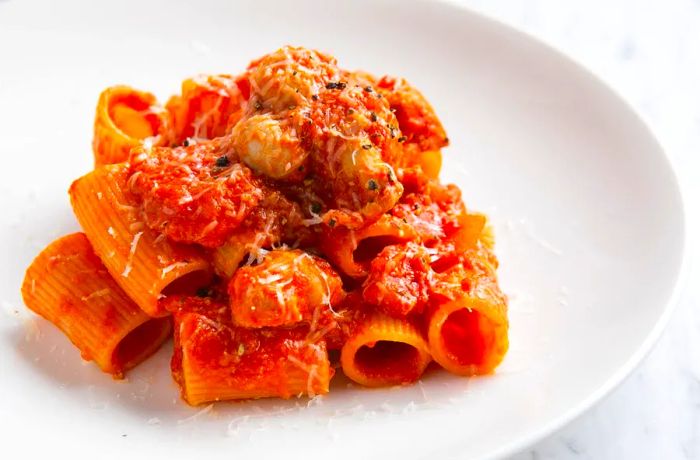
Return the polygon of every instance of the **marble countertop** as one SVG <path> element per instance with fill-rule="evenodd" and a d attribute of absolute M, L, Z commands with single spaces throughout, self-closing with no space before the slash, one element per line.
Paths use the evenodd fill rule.
<path fill-rule="evenodd" d="M 525 31 L 565 53 L 592 71 L 611 86 L 639 112 L 657 136 L 671 158 L 682 186 L 689 229 L 690 268 L 683 293 L 666 329 L 656 346 L 635 372 L 603 401 L 566 427 L 510 459 L 700 459 L 700 245 L 697 240 L 700 224 L 700 0 L 670 0 L 662 2 L 651 0 L 596 0 L 565 2 L 554 0 L 512 0 L 497 2 L 485 0 L 458 0 L 472 9 Z"/>

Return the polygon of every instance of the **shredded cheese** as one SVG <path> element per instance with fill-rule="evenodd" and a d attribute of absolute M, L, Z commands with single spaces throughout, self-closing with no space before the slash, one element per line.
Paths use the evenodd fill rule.
<path fill-rule="evenodd" d="M 122 277 L 128 277 L 132 269 L 132 264 L 134 255 L 135 255 L 138 243 L 143 233 L 141 230 L 140 232 L 136 233 L 133 238 L 130 246 L 130 250 L 124 270 L 122 273 Z"/>
<path fill-rule="evenodd" d="M 320 215 L 314 212 L 312 208 L 313 207 L 309 207 L 309 213 L 310 213 L 312 217 L 308 219 L 303 219 L 301 223 L 305 226 L 311 226 L 320 224 L 324 221 L 323 220 Z"/>
<path fill-rule="evenodd" d="M 208 413 L 211 412 L 214 406 L 213 404 L 209 404 L 209 405 L 205 407 L 193 415 L 191 416 L 177 421 L 177 424 L 180 425 L 195 421 L 196 420 Z"/>
<path fill-rule="evenodd" d="M 161 279 L 164 279 L 167 274 L 173 270 L 180 267 L 184 267 L 188 264 L 184 262 L 176 262 L 174 263 L 169 265 L 165 267 L 161 270 Z"/>
<path fill-rule="evenodd" d="M 110 294 L 111 290 L 109 288 L 106 288 L 99 290 L 81 298 L 82 301 L 87 302 L 93 299 L 94 298 L 98 298 L 106 296 Z"/>

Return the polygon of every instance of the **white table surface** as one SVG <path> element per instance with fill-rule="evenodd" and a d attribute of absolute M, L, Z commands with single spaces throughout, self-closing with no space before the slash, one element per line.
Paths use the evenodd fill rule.
<path fill-rule="evenodd" d="M 655 348 L 635 372 L 607 398 L 566 427 L 511 459 L 700 459 L 700 245 L 697 241 L 700 218 L 700 0 L 614 0 L 608 1 L 512 0 L 496 2 L 485 0 L 454 0 L 479 12 L 523 30 L 560 50 L 593 72 L 612 87 L 640 113 L 665 148 L 674 165 L 683 190 L 689 233 L 688 251 L 690 262 L 684 290 L 667 327 Z"/>

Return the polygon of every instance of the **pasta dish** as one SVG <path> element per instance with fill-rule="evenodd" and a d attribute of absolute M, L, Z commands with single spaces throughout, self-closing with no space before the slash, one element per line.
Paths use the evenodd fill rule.
<path fill-rule="evenodd" d="M 439 182 L 442 150 L 449 142 L 443 126 L 425 96 L 403 79 L 341 69 L 332 56 L 306 48 L 284 47 L 252 62 L 238 75 L 202 75 L 183 81 L 180 95 L 172 96 L 163 107 L 152 94 L 125 86 L 108 87 L 99 97 L 94 124 L 94 169 L 74 182 L 68 193 L 82 231 L 51 242 L 28 267 L 21 291 L 27 307 L 59 327 L 87 359 L 118 379 L 173 337 L 172 374 L 188 404 L 245 398 L 314 396 L 328 393 L 333 374 L 340 370 L 351 380 L 367 387 L 402 385 L 417 381 L 430 364 L 462 376 L 489 374 L 499 365 L 508 348 L 507 300 L 498 286 L 491 228 L 485 216 L 466 207 L 457 186 Z"/>

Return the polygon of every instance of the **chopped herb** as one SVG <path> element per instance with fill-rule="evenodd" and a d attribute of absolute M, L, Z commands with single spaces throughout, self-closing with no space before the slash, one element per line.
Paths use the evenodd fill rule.
<path fill-rule="evenodd" d="M 377 120 L 377 116 L 375 112 L 370 112 L 370 117 L 373 122 L 376 122 Z"/>
<path fill-rule="evenodd" d="M 254 106 L 255 110 L 261 110 L 263 108 L 262 104 L 258 101 L 255 101 Z"/>
<path fill-rule="evenodd" d="M 336 220 L 333 218 L 331 218 L 328 222 L 329 227 L 331 228 L 335 227 L 336 223 Z"/>
<path fill-rule="evenodd" d="M 322 211 L 322 207 L 321 204 L 317 202 L 313 202 L 312 204 L 311 202 L 311 212 L 314 214 L 318 214 Z"/>
<path fill-rule="evenodd" d="M 398 142 L 401 143 L 405 142 L 407 139 L 407 137 L 406 136 L 402 136 L 398 138 Z"/>
<path fill-rule="evenodd" d="M 229 158 L 225 155 L 218 158 L 217 157 L 216 163 L 215 163 L 217 167 L 227 167 L 230 163 L 230 162 Z"/>
<path fill-rule="evenodd" d="M 319 98 L 320 97 L 316 94 L 315 94 L 311 96 L 312 100 L 317 101 Z"/>
<path fill-rule="evenodd" d="M 373 191 L 378 189 L 378 185 L 376 181 L 374 179 L 370 179 L 367 184 L 367 186 L 368 190 Z"/>
<path fill-rule="evenodd" d="M 202 298 L 208 297 L 210 296 L 210 292 L 209 288 L 205 287 L 201 287 L 196 290 L 196 296 Z"/>
<path fill-rule="evenodd" d="M 331 90 L 337 89 L 342 90 L 346 88 L 347 84 L 344 82 L 331 82 L 326 85 L 326 89 Z"/>
<path fill-rule="evenodd" d="M 366 144 L 362 145 L 362 148 L 366 150 L 368 150 L 372 148 L 372 145 L 370 144 Z"/>
<path fill-rule="evenodd" d="M 365 92 L 371 93 L 373 91 L 371 87 L 370 86 L 366 86 L 364 89 Z"/>

